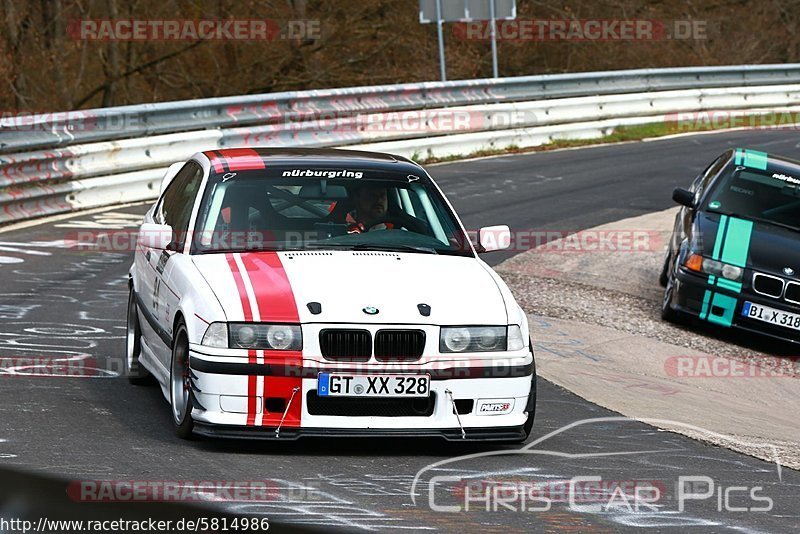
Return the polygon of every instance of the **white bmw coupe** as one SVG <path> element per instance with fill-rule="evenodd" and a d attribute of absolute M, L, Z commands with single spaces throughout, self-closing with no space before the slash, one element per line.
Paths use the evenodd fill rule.
<path fill-rule="evenodd" d="M 500 277 L 477 254 L 508 247 L 509 229 L 503 225 L 480 229 L 474 246 L 442 192 L 423 168 L 406 158 L 384 154 L 330 149 L 244 149 L 207 151 L 171 167 L 164 178 L 159 199 L 143 218 L 131 271 L 127 319 L 127 373 L 132 384 L 156 380 L 170 404 L 177 435 L 291 440 L 304 436 L 435 436 L 453 440 L 525 441 L 532 428 L 536 398 L 536 372 L 526 316 Z"/>

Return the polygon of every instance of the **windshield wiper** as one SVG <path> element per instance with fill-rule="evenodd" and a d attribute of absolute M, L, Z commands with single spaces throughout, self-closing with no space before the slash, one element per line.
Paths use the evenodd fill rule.
<path fill-rule="evenodd" d="M 710 209 L 708 211 L 719 214 L 737 218 L 749 220 L 754 222 L 758 222 L 780 227 L 796 232 L 800 231 L 800 228 L 788 224 L 775 221 L 755 216 L 738 214 L 738 213 L 727 212 Z"/>
<path fill-rule="evenodd" d="M 363 243 L 350 244 L 344 243 L 333 243 L 318 242 L 314 243 L 308 243 L 304 246 L 308 248 L 320 249 L 333 248 L 338 248 L 356 251 L 366 251 L 370 250 L 381 251 L 408 252 L 435 254 L 439 253 L 433 248 L 416 246 L 401 244 L 385 244 Z"/>
<path fill-rule="evenodd" d="M 353 245 L 352 250 L 371 250 L 388 251 L 411 252 L 416 252 L 432 254 L 439 254 L 434 248 L 399 244 L 380 244 L 361 243 Z"/>
<path fill-rule="evenodd" d="M 267 252 L 281 252 L 287 250 L 273 247 L 239 247 L 237 248 L 211 248 L 198 250 L 197 253 L 200 254 L 227 253 L 244 253 Z"/>

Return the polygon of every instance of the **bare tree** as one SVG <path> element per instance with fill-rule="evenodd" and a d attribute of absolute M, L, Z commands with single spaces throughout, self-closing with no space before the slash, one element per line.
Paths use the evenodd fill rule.
<path fill-rule="evenodd" d="M 315 0 L 35 0 L 0 0 L 3 29 L 0 39 L 0 109 L 66 109 L 260 92 L 431 80 L 439 76 L 435 27 L 418 24 L 416 4 L 407 0 L 360 0 L 356 3 Z M 663 39 L 655 41 L 523 40 L 498 42 L 501 75 L 510 76 L 557 72 L 652 67 L 798 61 L 800 39 L 796 38 L 800 16 L 800 0 L 571 0 L 518 0 L 518 19 L 558 19 L 576 21 L 591 19 L 649 19 L 671 24 L 673 20 L 705 22 L 709 35 L 695 39 Z M 271 19 L 284 25 L 291 20 L 318 21 L 320 34 L 314 38 L 243 41 L 119 41 L 81 40 L 66 30 L 74 20 L 117 19 Z M 452 79 L 483 77 L 492 73 L 488 42 L 459 37 L 448 24 L 446 38 L 448 70 Z"/>

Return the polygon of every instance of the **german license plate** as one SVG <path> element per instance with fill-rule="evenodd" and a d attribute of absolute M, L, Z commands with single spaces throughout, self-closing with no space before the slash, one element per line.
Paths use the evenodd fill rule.
<path fill-rule="evenodd" d="M 771 307 L 759 305 L 746 301 L 743 306 L 742 315 L 757 320 L 797 330 L 800 330 L 800 314 L 797 314 L 776 309 Z"/>
<path fill-rule="evenodd" d="M 430 392 L 430 375 L 425 374 L 405 375 L 380 374 L 366 375 L 335 373 L 319 373 L 317 395 L 322 396 L 371 397 L 427 397 Z"/>

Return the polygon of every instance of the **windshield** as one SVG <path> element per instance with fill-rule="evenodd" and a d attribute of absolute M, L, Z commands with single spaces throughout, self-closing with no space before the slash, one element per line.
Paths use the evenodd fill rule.
<path fill-rule="evenodd" d="M 197 253 L 211 253 L 268 250 L 380 250 L 473 256 L 468 240 L 441 196 L 427 178 L 389 173 L 384 171 L 332 171 L 302 172 L 272 168 L 268 170 L 254 170 L 211 177 L 199 211 L 192 250 Z"/>
<path fill-rule="evenodd" d="M 796 229 L 800 229 L 800 178 L 779 172 L 737 167 L 721 177 L 706 199 L 704 208 L 709 210 Z"/>

